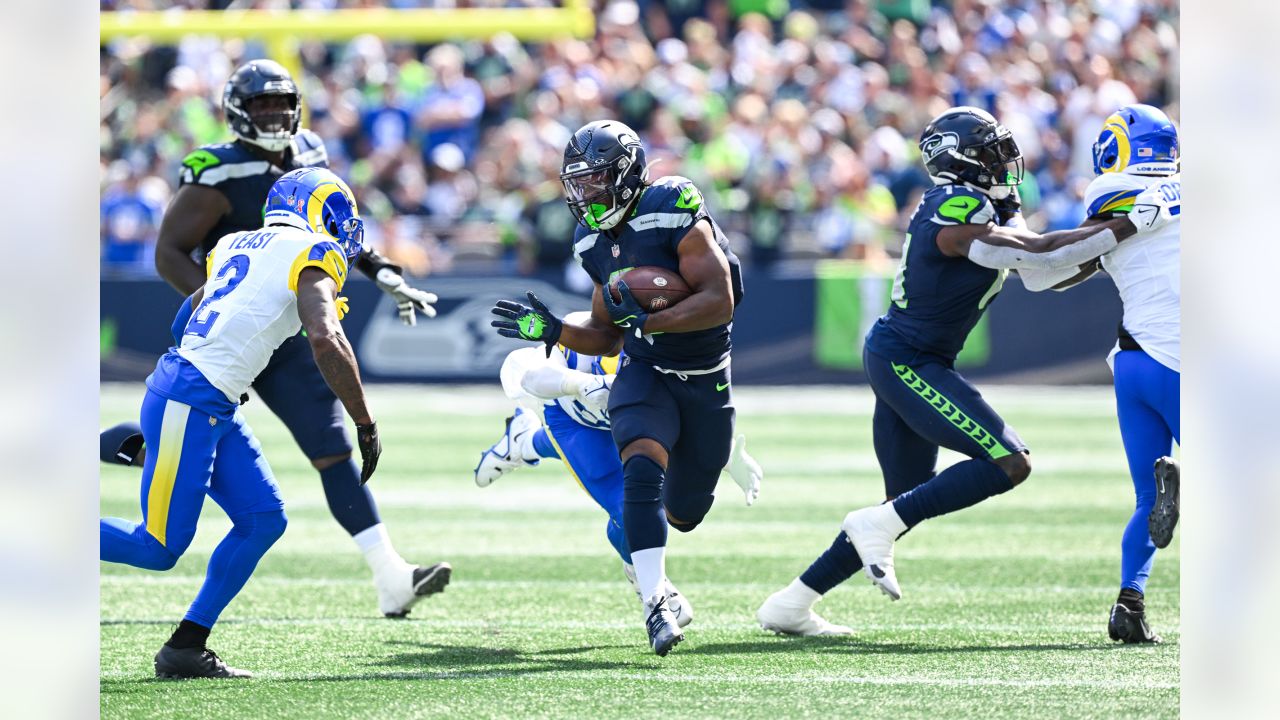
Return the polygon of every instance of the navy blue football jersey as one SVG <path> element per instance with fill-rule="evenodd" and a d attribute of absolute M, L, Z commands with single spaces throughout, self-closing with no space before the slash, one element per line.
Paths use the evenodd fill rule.
<path fill-rule="evenodd" d="M 984 194 L 956 185 L 941 185 L 928 190 L 912 216 L 893 288 L 890 309 L 873 327 L 866 340 L 867 349 L 891 360 L 908 361 L 910 356 L 922 350 L 953 361 L 987 306 L 1000 290 L 1008 270 L 993 270 L 978 265 L 966 258 L 945 256 L 937 245 L 937 236 L 944 227 L 963 224 L 985 224 L 995 221 L 995 208 Z"/>
<path fill-rule="evenodd" d="M 291 147 L 286 151 L 283 168 L 277 167 L 255 155 L 249 148 L 239 142 L 203 146 L 187 155 L 181 166 L 179 186 L 192 184 L 215 188 L 226 196 L 231 207 L 231 212 L 223 216 L 202 241 L 201 255 L 207 254 L 220 238 L 230 233 L 259 229 L 263 223 L 263 208 L 269 189 L 284 172 L 304 167 L 328 167 L 328 156 L 320 136 L 309 130 L 300 130 L 294 137 Z"/>
<path fill-rule="evenodd" d="M 731 250 L 724 234 L 707 212 L 701 194 L 690 180 L 677 176 L 667 176 L 658 179 L 644 189 L 628 219 L 609 231 L 597 231 L 579 226 L 574 237 L 575 256 L 595 283 L 606 286 L 620 274 L 632 268 L 644 266 L 657 266 L 679 273 L 678 245 L 695 223 L 705 219 L 711 223 L 713 233 L 729 264 L 735 307 L 741 300 L 744 292 L 739 260 Z M 653 342 L 635 337 L 634 332 L 627 332 L 624 347 L 626 354 L 634 360 L 671 370 L 688 370 L 714 367 L 729 356 L 731 348 L 731 322 L 713 328 L 687 333 L 662 333 L 650 336 Z"/>

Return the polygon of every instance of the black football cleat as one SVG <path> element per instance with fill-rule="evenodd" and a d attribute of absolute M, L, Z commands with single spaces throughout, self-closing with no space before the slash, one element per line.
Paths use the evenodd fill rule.
<path fill-rule="evenodd" d="M 1157 494 L 1155 503 L 1149 515 L 1148 522 L 1150 537 L 1157 548 L 1166 548 L 1170 543 L 1179 518 L 1180 470 L 1178 462 L 1170 457 L 1162 457 L 1156 461 L 1154 468 Z"/>
<path fill-rule="evenodd" d="M 676 617 L 667 604 L 667 595 L 657 595 L 654 600 L 645 603 L 650 612 L 646 621 L 646 626 L 651 647 L 658 656 L 665 657 L 672 648 L 684 639 Z"/>
<path fill-rule="evenodd" d="M 1124 589 L 1111 610 L 1108 626 L 1108 633 L 1111 640 L 1131 644 L 1159 644 L 1163 640 L 1152 631 L 1145 618 L 1145 607 L 1143 597 L 1134 590 Z"/>
<path fill-rule="evenodd" d="M 164 679 L 228 678 L 252 678 L 251 672 L 229 666 L 212 651 L 206 648 L 174 648 L 166 643 L 155 657 L 154 663 L 156 677 Z"/>

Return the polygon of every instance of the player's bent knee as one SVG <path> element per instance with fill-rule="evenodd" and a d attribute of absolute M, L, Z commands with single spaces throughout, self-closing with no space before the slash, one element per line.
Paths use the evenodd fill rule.
<path fill-rule="evenodd" d="M 696 528 L 701 522 L 701 517 L 696 521 L 686 521 L 673 516 L 668 509 L 665 514 L 670 527 L 680 532 L 685 533 L 690 532 Z"/>
<path fill-rule="evenodd" d="M 630 442 L 622 449 L 620 456 L 624 464 L 633 457 L 638 455 L 648 458 L 665 470 L 668 463 L 668 452 L 660 443 L 650 438 L 639 438 Z"/>
<path fill-rule="evenodd" d="M 156 571 L 166 571 L 173 568 L 181 556 L 182 552 L 174 552 L 157 541 L 149 544 L 148 549 L 143 557 L 138 558 L 137 566 L 146 569 Z"/>
<path fill-rule="evenodd" d="M 288 519 L 282 508 L 281 510 L 270 512 L 254 513 L 254 534 L 258 536 L 263 540 L 272 544 L 282 536 L 287 528 Z"/>
<path fill-rule="evenodd" d="M 347 460 L 351 457 L 351 453 L 349 452 L 344 454 L 328 456 L 320 458 L 312 459 L 311 463 L 314 469 L 318 471 L 323 471 L 338 464 Z"/>
<path fill-rule="evenodd" d="M 1010 479 L 1012 485 L 1017 486 L 1027 479 L 1031 472 L 1031 463 L 1027 452 L 1019 452 L 999 458 L 995 462 L 1006 474 Z"/>

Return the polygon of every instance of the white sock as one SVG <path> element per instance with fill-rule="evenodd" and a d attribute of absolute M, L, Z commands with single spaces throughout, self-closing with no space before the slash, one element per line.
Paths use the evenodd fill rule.
<path fill-rule="evenodd" d="M 908 529 L 905 523 L 897 513 L 895 508 L 892 502 L 886 502 L 878 506 L 881 514 L 882 521 L 882 526 L 891 533 L 895 539 Z"/>
<path fill-rule="evenodd" d="M 805 584 L 797 576 L 782 592 L 784 598 L 789 602 L 804 608 L 812 608 L 818 601 L 822 599 L 822 595 Z"/>
<path fill-rule="evenodd" d="M 663 584 L 666 577 L 665 568 L 665 547 L 658 547 L 637 551 L 632 551 L 631 556 L 633 564 L 636 570 L 638 584 L 643 598 L 646 602 L 660 592 L 663 588 Z"/>
<path fill-rule="evenodd" d="M 384 524 L 378 523 L 352 536 L 365 558 L 367 563 L 376 575 L 382 572 L 401 570 L 410 565 L 395 551 Z"/>

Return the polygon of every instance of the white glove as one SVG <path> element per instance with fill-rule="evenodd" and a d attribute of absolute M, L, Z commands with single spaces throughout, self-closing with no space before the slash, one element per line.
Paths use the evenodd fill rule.
<path fill-rule="evenodd" d="M 749 508 L 758 498 L 763 475 L 763 470 L 756 460 L 747 454 L 745 446 L 746 442 L 745 434 L 738 434 L 735 439 L 729 463 L 726 470 L 736 484 L 740 486 L 744 493 L 746 504 Z"/>
<path fill-rule="evenodd" d="M 380 290 L 392 296 L 396 303 L 401 321 L 408 326 L 416 326 L 416 312 L 420 311 L 429 318 L 435 317 L 437 313 L 433 305 L 439 300 L 435 294 L 414 288 L 405 283 L 403 277 L 390 268 L 382 268 L 376 275 L 375 281 Z"/>
<path fill-rule="evenodd" d="M 612 381 L 615 376 L 611 375 L 598 376 L 592 374 L 588 380 L 579 384 L 575 393 L 578 400 L 591 412 L 602 417 L 606 417 Z"/>
<path fill-rule="evenodd" d="M 1127 217 L 1140 234 L 1157 231 L 1180 217 L 1181 207 L 1180 183 L 1170 182 L 1153 183 L 1135 198 L 1133 207 Z"/>

